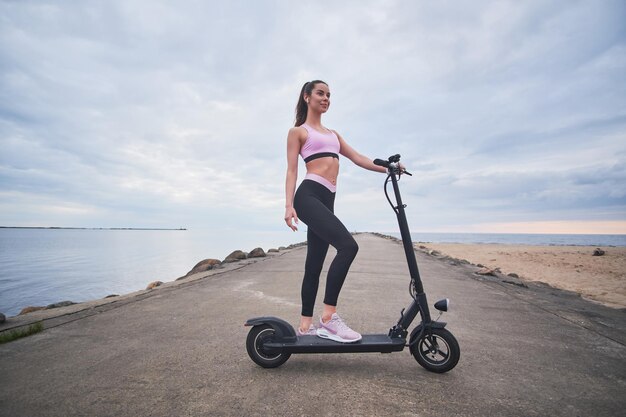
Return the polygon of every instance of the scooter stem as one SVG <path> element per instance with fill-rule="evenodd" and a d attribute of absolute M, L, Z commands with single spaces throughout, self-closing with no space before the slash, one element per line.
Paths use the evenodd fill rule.
<path fill-rule="evenodd" d="M 404 249 L 411 278 L 415 281 L 415 286 L 417 299 L 408 309 L 401 321 L 409 324 L 415 317 L 418 309 L 422 316 L 423 323 L 430 323 L 431 319 L 427 302 L 418 268 L 413 245 L 407 220 L 405 210 L 405 206 L 402 201 L 396 174 L 392 171 L 390 174 L 397 205 L 395 209 L 403 244 Z"/>
<path fill-rule="evenodd" d="M 405 206 L 402 201 L 398 184 L 397 178 L 395 174 L 391 174 L 391 178 L 397 203 L 396 212 L 404 249 L 411 277 L 416 281 L 416 289 L 419 294 L 424 292 L 416 260 L 412 241 L 404 208 Z"/>

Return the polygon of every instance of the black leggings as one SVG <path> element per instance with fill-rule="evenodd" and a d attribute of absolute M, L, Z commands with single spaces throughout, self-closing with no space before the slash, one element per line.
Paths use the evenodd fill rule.
<path fill-rule="evenodd" d="M 305 270 L 301 293 L 302 301 L 302 316 L 312 317 L 314 306 L 319 284 L 319 279 L 325 258 L 330 244 L 337 249 L 337 253 L 329 268 L 327 277 L 324 304 L 336 306 L 339 293 L 349 269 L 358 251 L 358 245 L 348 230 L 334 214 L 334 206 L 335 194 L 324 186 L 314 181 L 305 179 L 297 189 L 294 199 L 294 207 L 299 219 L 308 225 L 307 238 L 307 255 L 305 265 Z"/>

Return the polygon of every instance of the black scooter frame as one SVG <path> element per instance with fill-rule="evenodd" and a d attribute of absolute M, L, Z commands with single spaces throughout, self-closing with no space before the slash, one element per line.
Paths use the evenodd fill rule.
<path fill-rule="evenodd" d="M 388 176 L 387 181 L 391 180 L 396 200 L 396 206 L 388 199 L 396 214 L 411 278 L 414 284 L 414 298 L 412 302 L 407 308 L 402 310 L 399 320 L 389 331 L 387 335 L 383 334 L 363 335 L 361 340 L 355 343 L 341 343 L 315 336 L 297 336 L 293 327 L 285 321 L 276 317 L 260 317 L 249 319 L 244 326 L 271 326 L 274 332 L 272 337 L 263 341 L 262 346 L 263 352 L 268 355 L 278 354 L 323 353 L 341 353 L 376 352 L 387 353 L 399 351 L 418 342 L 426 332 L 426 337 L 430 337 L 433 328 L 443 329 L 447 323 L 432 321 L 420 276 L 405 211 L 405 206 L 402 201 L 398 184 L 398 179 L 402 173 L 411 174 L 400 170 L 399 165 L 400 155 L 394 155 L 386 161 L 378 159 L 374 160 L 375 164 L 388 168 Z M 408 345 L 406 341 L 409 327 L 419 313 L 421 317 L 421 323 L 412 331 Z M 448 300 L 442 300 L 436 304 L 442 303 Z"/>

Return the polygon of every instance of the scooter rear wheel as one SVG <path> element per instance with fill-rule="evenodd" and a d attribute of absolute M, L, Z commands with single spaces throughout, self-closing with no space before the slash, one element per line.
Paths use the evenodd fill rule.
<path fill-rule="evenodd" d="M 273 340 L 276 331 L 269 325 L 265 324 L 255 326 L 249 331 L 246 342 L 246 349 L 251 359 L 257 364 L 265 368 L 274 368 L 280 366 L 288 360 L 291 354 L 270 352 L 263 347 L 265 343 Z"/>
<path fill-rule="evenodd" d="M 420 335 L 420 339 L 410 345 L 410 352 L 419 364 L 429 371 L 437 373 L 444 373 L 454 368 L 458 362 L 460 357 L 460 348 L 458 343 L 454 336 L 447 330 L 443 328 L 432 328 L 430 337 L 425 332 Z"/>

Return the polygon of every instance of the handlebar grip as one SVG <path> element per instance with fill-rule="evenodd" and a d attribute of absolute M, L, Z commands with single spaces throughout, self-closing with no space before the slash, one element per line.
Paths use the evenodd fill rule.
<path fill-rule="evenodd" d="M 389 167 L 389 162 L 387 161 L 376 158 L 373 162 L 376 165 L 381 166 L 387 168 Z"/>

